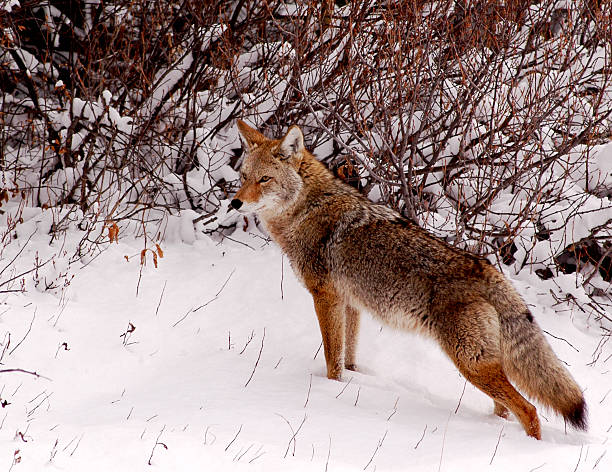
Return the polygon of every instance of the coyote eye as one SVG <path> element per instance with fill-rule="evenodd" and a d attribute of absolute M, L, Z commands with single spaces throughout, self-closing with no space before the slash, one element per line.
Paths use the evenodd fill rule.
<path fill-rule="evenodd" d="M 259 183 L 264 183 L 269 181 L 270 179 L 271 181 L 271 177 L 267 176 L 263 176 L 259 179 Z"/>

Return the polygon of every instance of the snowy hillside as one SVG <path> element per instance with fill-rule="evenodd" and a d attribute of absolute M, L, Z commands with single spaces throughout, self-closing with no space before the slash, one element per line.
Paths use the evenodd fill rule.
<path fill-rule="evenodd" d="M 150 255 L 139 282 L 141 242 L 124 237 L 82 268 L 71 269 L 76 275 L 66 288 L 44 291 L 34 288 L 35 274 L 27 276 L 28 293 L 3 293 L 1 309 L 2 369 L 21 369 L 38 373 L 4 372 L 0 375 L 2 407 L 0 422 L 0 463 L 3 470 L 26 471 L 57 470 L 80 471 L 188 470 L 225 471 L 347 470 L 508 471 L 611 470 L 612 456 L 609 450 L 612 433 L 612 350 L 595 318 L 555 300 L 576 285 L 574 275 L 561 276 L 547 282 L 525 272 L 513 280 L 530 305 L 555 350 L 584 389 L 590 412 L 590 432 L 566 431 L 562 420 L 540 409 L 543 441 L 528 438 L 516 420 L 506 421 L 492 415 L 492 401 L 465 381 L 433 342 L 391 331 L 367 317 L 360 336 L 359 373 L 346 372 L 342 383 L 326 379 L 317 321 L 308 292 L 299 285 L 277 247 L 258 236 L 238 231 L 221 245 L 200 234 L 192 245 L 178 242 L 166 245 L 155 269 Z M 45 246 L 48 236 L 38 232 L 22 255 L 24 259 L 41 258 L 78 240 L 74 233 L 52 247 Z M 56 263 L 55 269 L 42 268 L 37 280 L 61 282 L 72 279 Z M 42 229 L 46 219 L 41 213 L 30 220 Z"/>

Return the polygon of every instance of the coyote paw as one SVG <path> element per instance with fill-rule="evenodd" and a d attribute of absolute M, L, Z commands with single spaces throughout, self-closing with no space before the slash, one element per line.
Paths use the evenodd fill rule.
<path fill-rule="evenodd" d="M 495 401 L 494 414 L 502 418 L 507 419 L 508 419 L 509 415 L 509 411 L 506 407 L 501 404 Z"/>

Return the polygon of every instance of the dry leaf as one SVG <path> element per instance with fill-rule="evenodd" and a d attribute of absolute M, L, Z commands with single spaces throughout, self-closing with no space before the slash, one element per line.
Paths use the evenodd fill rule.
<path fill-rule="evenodd" d="M 118 225 L 114 222 L 112 224 L 108 226 L 108 228 L 109 238 L 111 243 L 114 241 L 118 243 L 118 239 L 119 229 Z"/>
<path fill-rule="evenodd" d="M 145 266 L 146 264 L 146 253 L 147 249 L 143 249 L 141 252 L 141 259 L 140 261 L 141 265 Z"/>
<path fill-rule="evenodd" d="M 157 252 L 160 258 L 163 258 L 164 256 L 164 254 L 160 246 L 158 245 L 160 244 L 156 244 Z"/>

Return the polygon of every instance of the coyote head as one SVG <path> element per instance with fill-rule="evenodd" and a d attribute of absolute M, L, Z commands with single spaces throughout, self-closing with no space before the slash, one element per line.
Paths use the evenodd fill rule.
<path fill-rule="evenodd" d="M 301 190 L 303 183 L 298 171 L 305 152 L 302 132 L 296 125 L 292 126 L 281 140 L 268 139 L 258 131 L 252 128 L 242 121 L 238 119 L 237 124 L 246 154 L 240 170 L 241 186 L 231 202 L 231 206 L 235 209 L 245 213 L 256 212 L 265 217 L 279 214 L 296 201 Z"/>

